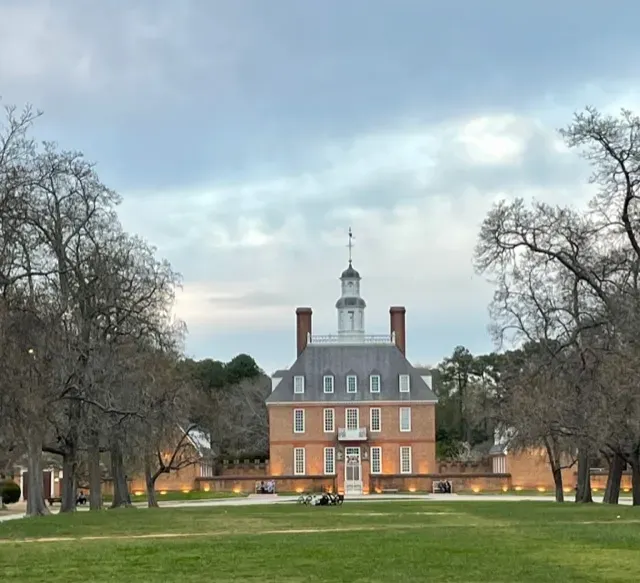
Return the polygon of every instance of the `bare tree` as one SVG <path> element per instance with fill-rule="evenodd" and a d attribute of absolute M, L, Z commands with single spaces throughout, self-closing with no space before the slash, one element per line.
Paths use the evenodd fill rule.
<path fill-rule="evenodd" d="M 578 499 L 590 501 L 589 468 L 590 457 L 598 448 L 597 443 L 618 421 L 618 412 L 604 408 L 621 399 L 607 393 L 609 386 L 626 382 L 617 374 L 604 383 L 601 375 L 607 360 L 614 354 L 630 356 L 628 348 L 640 322 L 639 282 L 640 248 L 637 241 L 638 211 L 636 195 L 640 176 L 638 141 L 639 118 L 624 110 L 618 118 L 602 116 L 597 110 L 590 108 L 574 117 L 573 123 L 561 132 L 570 147 L 577 147 L 590 162 L 594 170 L 591 181 L 599 187 L 599 192 L 583 212 L 536 203 L 527 208 L 522 200 L 500 203 L 490 212 L 483 224 L 476 253 L 477 268 L 496 277 L 498 303 L 509 303 L 512 317 L 521 328 L 528 328 L 533 341 L 552 339 L 560 343 L 555 359 L 563 364 L 564 376 L 572 390 L 574 407 L 572 420 L 568 414 L 564 424 L 572 426 L 579 444 L 579 478 Z M 514 283 L 523 273 L 522 265 L 536 265 L 545 271 L 546 279 L 537 278 L 536 284 L 546 284 L 544 302 L 532 301 L 521 307 L 509 296 Z M 638 461 L 635 455 L 638 436 L 631 431 L 625 438 L 625 455 L 633 467 Z M 635 403 L 638 390 L 629 386 L 627 397 Z M 640 487 L 633 503 L 640 503 Z M 532 327 L 532 312 L 536 322 Z M 525 275 L 533 271 L 524 269 Z"/>

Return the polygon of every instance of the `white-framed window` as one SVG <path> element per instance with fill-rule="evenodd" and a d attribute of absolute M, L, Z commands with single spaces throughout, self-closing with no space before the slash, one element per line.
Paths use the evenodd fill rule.
<path fill-rule="evenodd" d="M 357 376 L 355 375 L 347 375 L 346 380 L 346 387 L 347 393 L 356 393 L 357 391 Z"/>
<path fill-rule="evenodd" d="M 335 413 L 334 409 L 324 409 L 324 433 L 333 433 L 335 430 Z"/>
<path fill-rule="evenodd" d="M 347 408 L 345 411 L 345 424 L 346 428 L 351 430 L 359 428 L 359 408 Z"/>
<path fill-rule="evenodd" d="M 370 392 L 373 393 L 379 393 L 380 391 L 381 383 L 381 379 L 380 375 L 370 375 Z"/>
<path fill-rule="evenodd" d="M 304 475 L 306 470 L 305 457 L 305 448 L 299 447 L 294 448 L 294 475 Z"/>
<path fill-rule="evenodd" d="M 400 473 L 404 474 L 408 474 L 412 473 L 412 450 L 411 446 L 400 446 Z"/>
<path fill-rule="evenodd" d="M 323 387 L 324 393 L 334 393 L 334 376 L 332 375 L 324 375 L 323 378 Z"/>
<path fill-rule="evenodd" d="M 371 447 L 370 456 L 371 454 L 371 474 L 380 474 L 382 471 L 382 448 L 378 446 L 374 446 L 376 447 Z"/>
<path fill-rule="evenodd" d="M 294 393 L 297 394 L 303 394 L 305 390 L 305 377 L 302 375 L 295 375 L 294 378 Z"/>
<path fill-rule="evenodd" d="M 331 475 L 335 474 L 335 447 L 325 447 L 324 450 L 324 474 Z"/>
<path fill-rule="evenodd" d="M 294 409 L 293 429 L 294 433 L 305 433 L 305 413 L 304 409 Z"/>
<path fill-rule="evenodd" d="M 399 411 L 399 428 L 401 432 L 411 432 L 411 407 L 401 407 Z"/>
<path fill-rule="evenodd" d="M 410 392 L 410 376 L 407 374 L 402 374 L 400 375 L 399 376 L 399 392 L 407 393 Z"/>
<path fill-rule="evenodd" d="M 370 432 L 381 432 L 381 408 L 374 407 L 370 409 Z"/>
<path fill-rule="evenodd" d="M 506 458 L 504 455 L 501 455 L 493 457 L 493 473 L 502 474 L 506 473 Z"/>

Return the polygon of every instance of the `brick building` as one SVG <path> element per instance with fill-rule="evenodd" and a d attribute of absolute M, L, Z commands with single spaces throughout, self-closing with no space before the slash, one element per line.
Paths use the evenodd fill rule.
<path fill-rule="evenodd" d="M 276 372 L 272 378 L 272 392 L 267 399 L 270 430 L 270 470 L 273 477 L 321 478 L 345 495 L 367 493 L 376 477 L 405 478 L 437 472 L 435 452 L 435 407 L 437 399 L 431 389 L 431 371 L 412 366 L 405 356 L 405 307 L 390 307 L 390 334 L 371 336 L 365 334 L 364 320 L 366 304 L 360 294 L 361 278 L 349 259 L 349 266 L 341 275 L 341 296 L 337 302 L 338 330 L 336 335 L 316 336 L 312 334 L 312 308 L 297 308 L 297 359 L 289 369 Z"/>

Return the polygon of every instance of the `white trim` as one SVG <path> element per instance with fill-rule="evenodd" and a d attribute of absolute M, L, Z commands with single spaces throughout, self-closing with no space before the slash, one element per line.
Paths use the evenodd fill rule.
<path fill-rule="evenodd" d="M 358 405 L 376 404 L 387 405 L 414 404 L 437 404 L 439 400 L 435 399 L 421 400 L 416 399 L 398 400 L 381 400 L 364 399 L 360 400 L 347 400 L 333 400 L 329 402 L 333 405 L 353 405 L 354 403 Z M 288 401 L 286 402 L 267 402 L 266 406 L 285 406 L 289 407 L 296 404 L 296 401 Z M 312 405 L 323 405 L 325 406 L 329 403 L 326 401 L 305 401 L 305 406 Z"/>
<path fill-rule="evenodd" d="M 379 394 L 381 390 L 381 375 L 376 374 L 372 374 L 369 379 L 370 383 L 370 393 Z M 374 378 L 377 379 L 377 383 L 378 385 L 377 390 L 374 390 L 373 386 L 373 382 Z"/>
<path fill-rule="evenodd" d="M 400 407 L 399 410 L 399 431 L 404 433 L 407 432 L 411 432 L 412 420 L 411 407 Z M 408 428 L 404 429 L 403 430 L 402 421 L 402 414 L 404 410 L 408 410 Z"/>
<path fill-rule="evenodd" d="M 323 433 L 335 433 L 335 409 L 331 408 L 324 408 L 323 411 Z M 330 411 L 331 417 L 331 429 L 327 431 L 327 415 Z"/>
<path fill-rule="evenodd" d="M 306 423 L 305 422 L 305 410 L 300 408 L 296 408 L 293 412 L 293 432 L 297 434 L 300 434 L 305 433 L 305 427 Z M 296 427 L 296 415 L 299 411 L 301 414 L 302 425 L 302 429 L 298 430 Z"/>
<path fill-rule="evenodd" d="M 494 474 L 503 474 L 507 473 L 506 470 L 506 455 L 498 455 L 493 457 L 492 462 L 492 470 Z"/>
<path fill-rule="evenodd" d="M 345 448 L 345 462 L 344 466 L 345 474 L 345 480 L 344 485 L 345 495 L 354 494 L 362 494 L 363 483 L 362 466 L 362 451 L 360 447 L 354 447 L 350 446 Z M 356 455 L 357 452 L 359 471 L 358 469 L 359 480 L 347 480 L 349 468 L 352 467 L 348 463 L 348 459 L 349 455 Z"/>
<path fill-rule="evenodd" d="M 380 432 L 381 430 L 381 423 L 382 423 L 381 419 L 382 409 L 379 407 L 371 407 L 370 410 L 370 419 L 369 428 L 370 432 Z M 374 429 L 373 417 L 373 413 L 374 411 L 378 411 L 378 428 Z"/>
<path fill-rule="evenodd" d="M 357 375 L 347 375 L 346 378 L 346 392 L 350 394 L 358 393 L 357 392 L 358 384 Z M 350 390 L 349 388 L 350 380 L 353 380 L 354 390 Z"/>
<path fill-rule="evenodd" d="M 294 475 L 305 475 L 306 471 L 306 452 L 304 447 L 296 447 L 293 451 L 293 465 Z M 298 463 L 297 465 L 298 457 L 298 452 L 302 452 L 301 460 L 302 471 L 298 471 Z"/>
<path fill-rule="evenodd" d="M 323 392 L 326 394 L 330 394 L 334 393 L 335 387 L 335 379 L 333 375 L 324 375 L 323 378 Z M 329 381 L 330 379 L 330 390 L 327 390 L 327 381 Z"/>
<path fill-rule="evenodd" d="M 55 497 L 55 480 L 54 471 L 55 470 L 52 469 L 48 470 L 50 474 L 50 495 L 52 498 Z"/>
<path fill-rule="evenodd" d="M 325 447 L 324 449 L 323 466 L 323 470 L 325 475 L 336 475 L 336 462 L 335 447 Z M 330 458 L 331 463 L 331 467 L 328 472 L 327 465 L 328 457 L 327 455 L 329 451 L 331 453 Z"/>
<path fill-rule="evenodd" d="M 371 474 L 382 474 L 382 447 L 378 446 L 371 447 L 370 458 L 371 461 L 370 466 L 370 470 Z M 374 465 L 374 451 L 377 451 L 379 455 L 378 456 L 379 467 L 377 471 L 375 470 Z"/>
<path fill-rule="evenodd" d="M 404 393 L 409 393 L 410 391 L 410 375 L 406 374 L 400 374 L 398 380 L 399 392 Z"/>
<path fill-rule="evenodd" d="M 401 446 L 400 449 L 399 462 L 400 460 L 400 474 L 412 474 L 412 446 Z M 404 451 L 408 450 L 408 470 L 403 470 L 403 449 Z"/>
<path fill-rule="evenodd" d="M 360 426 L 359 408 L 355 407 L 349 407 L 345 409 L 345 429 L 358 429 Z M 353 411 L 355 410 L 356 412 L 356 427 L 354 428 L 350 428 L 348 422 L 348 413 L 349 411 Z"/>
<path fill-rule="evenodd" d="M 305 379 L 304 375 L 295 375 L 293 378 L 293 385 L 294 383 L 293 390 L 294 394 L 304 394 L 305 390 Z"/>

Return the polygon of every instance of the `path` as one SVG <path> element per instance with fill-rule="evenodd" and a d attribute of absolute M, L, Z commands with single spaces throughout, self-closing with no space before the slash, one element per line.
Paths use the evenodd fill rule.
<path fill-rule="evenodd" d="M 464 502 L 468 501 L 497 502 L 509 502 L 528 501 L 553 502 L 555 497 L 538 495 L 531 496 L 517 495 L 484 495 L 480 494 L 474 495 L 443 494 L 431 495 L 410 495 L 380 494 L 378 495 L 366 495 L 349 497 L 346 502 L 356 501 L 361 502 L 401 501 Z M 161 503 L 162 508 L 192 508 L 203 507 L 264 505 L 286 503 L 295 503 L 297 496 L 286 496 L 252 495 L 245 498 L 224 498 L 182 501 L 169 501 Z M 24 514 L 1 514 L 0 522 L 21 518 Z M 631 498 L 625 497 L 620 499 L 620 505 L 631 505 Z M 146 503 L 138 502 L 135 506 L 141 508 L 146 508 Z M 51 512 L 56 515 L 59 511 L 59 507 L 52 507 Z M 601 503 L 603 497 L 594 497 L 594 502 Z M 85 506 L 78 509 L 81 513 L 89 510 Z"/>

